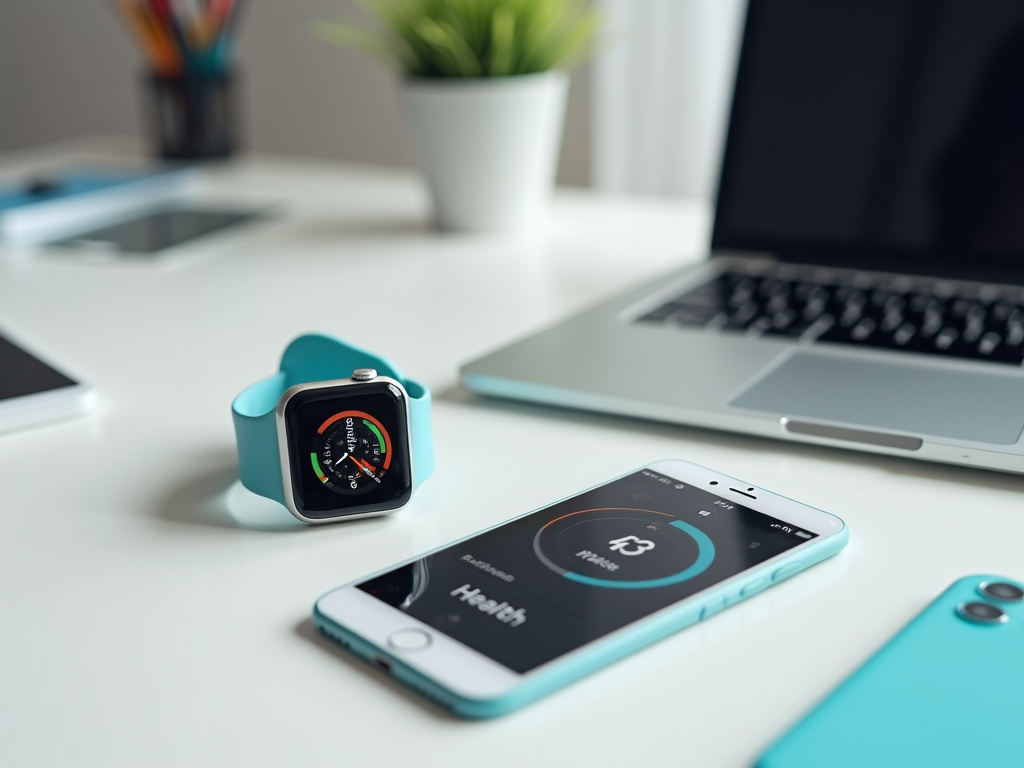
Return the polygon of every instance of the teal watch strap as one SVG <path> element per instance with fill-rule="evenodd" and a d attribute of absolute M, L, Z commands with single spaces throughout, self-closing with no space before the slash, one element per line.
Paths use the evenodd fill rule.
<path fill-rule="evenodd" d="M 255 493 L 286 504 L 277 430 L 276 407 L 283 393 L 295 384 L 349 378 L 357 368 L 375 368 L 378 373 L 401 382 L 407 393 L 414 490 L 433 473 L 432 429 L 430 411 L 430 392 L 424 385 L 404 377 L 389 360 L 327 335 L 309 334 L 295 338 L 283 352 L 279 373 L 252 385 L 239 394 L 232 403 L 232 413 L 237 441 L 240 480 L 244 486 Z"/>

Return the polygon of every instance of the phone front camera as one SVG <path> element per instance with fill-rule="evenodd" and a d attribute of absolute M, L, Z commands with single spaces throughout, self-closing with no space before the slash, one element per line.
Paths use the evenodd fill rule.
<path fill-rule="evenodd" d="M 968 602 L 960 605 L 957 610 L 959 615 L 963 618 L 976 623 L 987 624 L 998 624 L 1006 622 L 1008 618 L 1007 614 L 999 607 L 985 602 Z"/>

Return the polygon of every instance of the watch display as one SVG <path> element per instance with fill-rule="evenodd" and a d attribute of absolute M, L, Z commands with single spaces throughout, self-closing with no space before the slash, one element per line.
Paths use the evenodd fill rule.
<path fill-rule="evenodd" d="M 389 433 L 382 423 L 369 413 L 356 410 L 347 410 L 332 415 L 320 425 L 314 438 L 310 454 L 311 463 L 318 478 L 326 488 L 340 494 L 358 494 L 367 492 L 382 484 L 390 468 L 395 453 Z"/>
<path fill-rule="evenodd" d="M 306 516 L 323 518 L 393 509 L 407 503 L 412 491 L 406 398 L 402 389 L 385 378 L 366 383 L 298 391 L 288 402 L 284 413 L 292 495 L 297 509 Z"/>

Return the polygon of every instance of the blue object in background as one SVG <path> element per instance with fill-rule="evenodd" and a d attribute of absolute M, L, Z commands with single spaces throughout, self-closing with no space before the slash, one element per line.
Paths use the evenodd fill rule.
<path fill-rule="evenodd" d="M 0 214 L 10 210 L 78 197 L 88 196 L 94 193 L 116 189 L 125 185 L 148 180 L 166 175 L 169 171 L 106 171 L 82 170 L 65 172 L 51 176 L 43 175 L 28 179 L 23 183 L 0 188 Z"/>

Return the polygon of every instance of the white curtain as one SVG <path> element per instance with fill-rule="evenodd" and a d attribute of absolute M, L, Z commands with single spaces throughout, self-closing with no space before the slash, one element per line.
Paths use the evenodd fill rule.
<path fill-rule="evenodd" d="M 601 190 L 676 195 L 711 199 L 714 195 L 738 48 L 746 6 L 745 0 L 596 0 L 605 17 L 607 42 L 593 65 L 592 95 L 591 172 L 594 186 Z"/>

